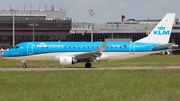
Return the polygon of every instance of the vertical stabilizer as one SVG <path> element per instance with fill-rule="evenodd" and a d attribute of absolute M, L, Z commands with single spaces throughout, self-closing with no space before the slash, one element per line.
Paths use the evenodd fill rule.
<path fill-rule="evenodd" d="M 159 23 L 151 32 L 147 37 L 141 39 L 136 41 L 136 42 L 151 43 L 168 43 L 169 41 L 170 36 L 171 34 L 173 23 L 175 19 L 175 13 L 168 13 Z"/>

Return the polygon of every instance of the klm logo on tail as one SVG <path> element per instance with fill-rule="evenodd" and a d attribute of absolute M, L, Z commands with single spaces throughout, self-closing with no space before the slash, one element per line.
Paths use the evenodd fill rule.
<path fill-rule="evenodd" d="M 165 31 L 166 27 L 164 27 L 161 25 L 162 26 L 157 28 L 160 30 L 154 31 L 154 35 L 170 35 L 170 31 L 166 31 L 166 29 Z"/>

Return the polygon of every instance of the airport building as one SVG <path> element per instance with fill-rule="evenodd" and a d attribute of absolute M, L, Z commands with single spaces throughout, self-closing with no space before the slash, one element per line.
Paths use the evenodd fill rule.
<path fill-rule="evenodd" d="M 51 10 L 40 11 L 42 10 L 38 9 L 40 10 L 29 10 L 29 11 L 24 9 L 24 11 L 15 10 L 10 8 L 10 10 L 4 10 L 0 11 L 0 49 L 2 48 L 4 49 L 13 47 L 13 18 L 14 20 L 15 45 L 22 42 L 33 41 L 33 30 L 34 32 L 34 41 L 71 41 L 69 37 L 70 36 L 71 24 L 71 19 L 67 17 L 66 16 L 66 12 L 62 8 L 59 10 L 54 9 L 54 7 L 53 5 Z M 33 27 L 34 25 L 34 29 Z"/>

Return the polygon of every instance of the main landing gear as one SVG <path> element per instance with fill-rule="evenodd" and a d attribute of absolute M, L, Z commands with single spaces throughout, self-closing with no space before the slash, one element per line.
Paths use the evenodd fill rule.
<path fill-rule="evenodd" d="M 21 62 L 25 63 L 24 64 L 22 67 L 25 69 L 26 67 L 27 69 L 26 60 L 22 60 Z"/>
<path fill-rule="evenodd" d="M 91 63 L 87 62 L 85 65 L 86 68 L 91 68 Z"/>
<path fill-rule="evenodd" d="M 24 70 L 26 67 L 27 69 L 27 65 L 23 65 Z"/>

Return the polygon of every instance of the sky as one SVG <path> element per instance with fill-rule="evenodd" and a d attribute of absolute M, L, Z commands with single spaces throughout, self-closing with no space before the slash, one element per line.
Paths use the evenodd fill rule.
<path fill-rule="evenodd" d="M 30 10 L 32 5 L 33 10 L 38 10 L 40 5 L 41 10 L 45 10 L 45 4 L 47 4 L 47 8 L 50 9 L 53 3 L 56 9 L 60 10 L 61 6 L 66 10 L 66 16 L 72 18 L 73 20 L 74 21 L 89 22 L 91 21 L 91 17 L 88 11 L 88 10 L 92 8 L 93 10 L 95 15 L 93 17 L 93 22 L 112 22 L 121 21 L 121 16 L 124 15 L 126 16 L 126 19 L 133 18 L 137 20 L 141 20 L 154 19 L 160 19 L 164 17 L 166 13 L 176 13 L 176 18 L 180 18 L 180 0 L 0 0 L 0 10 L 4 9 L 6 10 L 10 10 L 10 4 L 12 8 L 15 9 L 19 8 L 19 10 L 24 10 L 24 4 L 26 9 L 26 10 Z"/>

